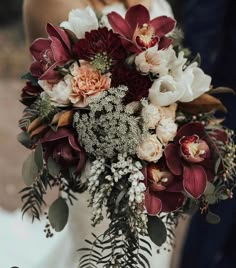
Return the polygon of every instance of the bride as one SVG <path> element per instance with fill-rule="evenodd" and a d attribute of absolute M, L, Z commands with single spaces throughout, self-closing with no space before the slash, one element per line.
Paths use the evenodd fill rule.
<path fill-rule="evenodd" d="M 68 14 L 71 9 L 80 8 L 84 8 L 89 5 L 96 11 L 103 13 L 104 15 L 114 10 L 124 16 L 127 8 L 133 5 L 140 3 L 146 6 L 150 11 L 151 17 L 155 17 L 163 15 L 174 17 L 170 7 L 166 0 L 85 0 L 29 0 L 25 0 L 23 8 L 24 12 L 24 23 L 26 36 L 28 43 L 32 42 L 35 38 L 45 36 L 46 34 L 44 29 L 46 22 L 59 23 L 66 20 Z M 55 234 L 61 238 L 49 251 L 47 257 L 41 260 L 35 268 L 72 268 L 77 267 L 80 253 L 76 250 L 84 246 L 83 241 L 90 238 L 90 233 L 93 232 L 98 234 L 103 233 L 106 227 L 105 221 L 93 230 L 90 223 L 90 213 L 87 207 L 87 194 L 79 194 L 78 199 L 70 209 L 69 221 L 66 228 L 60 233 Z M 160 255 L 156 253 L 157 249 L 153 244 L 153 256 L 149 260 L 151 268 L 155 268 L 159 267 L 166 268 L 170 267 L 171 253 L 162 250 Z M 42 233 L 38 233 L 37 236 L 42 235 Z M 48 242 L 45 238 L 45 244 Z"/>

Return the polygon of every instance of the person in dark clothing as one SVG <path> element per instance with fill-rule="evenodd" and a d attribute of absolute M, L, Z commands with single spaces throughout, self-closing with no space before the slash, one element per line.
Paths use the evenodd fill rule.
<path fill-rule="evenodd" d="M 194 53 L 200 52 L 202 63 L 201 67 L 204 71 L 212 76 L 212 83 L 214 87 L 219 86 L 226 86 L 236 90 L 236 0 L 184 0 L 184 19 L 185 45 Z M 211 211 L 217 214 L 221 217 L 221 223 L 213 225 L 206 222 L 205 217 L 198 212 L 193 217 L 190 224 L 183 250 L 179 268 L 236 268 L 236 190 L 235 192 L 235 198 L 222 202 L 211 207 Z M 236 97 L 230 94 L 226 94 L 219 97 L 227 108 L 228 112 L 224 124 L 236 132 Z"/>

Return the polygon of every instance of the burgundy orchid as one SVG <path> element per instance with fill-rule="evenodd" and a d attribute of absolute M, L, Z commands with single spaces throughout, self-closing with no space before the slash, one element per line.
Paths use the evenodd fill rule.
<path fill-rule="evenodd" d="M 145 196 L 145 205 L 148 215 L 155 215 L 161 212 L 171 212 L 176 210 L 181 207 L 184 201 L 185 197 L 183 193 L 183 187 L 181 177 L 174 176 L 168 169 L 165 165 L 161 166 L 160 162 L 157 164 L 152 163 L 147 165 L 145 175 L 147 190 Z"/>
<path fill-rule="evenodd" d="M 46 161 L 51 157 L 60 165 L 63 169 L 72 166 L 76 166 L 76 171 L 77 173 L 81 171 L 85 164 L 85 153 L 79 146 L 76 140 L 76 132 L 64 127 L 60 127 L 56 132 L 51 129 L 50 128 L 40 141 L 43 147 L 44 151 L 44 157 Z"/>
<path fill-rule="evenodd" d="M 30 70 L 32 75 L 42 80 L 56 80 L 60 77 L 58 72 L 54 70 L 58 66 L 62 66 L 66 64 L 71 58 L 71 48 L 69 39 L 65 31 L 58 27 L 48 23 L 46 28 L 49 38 L 39 38 L 35 40 L 32 44 L 30 48 L 31 53 L 35 61 L 31 65 Z"/>
<path fill-rule="evenodd" d="M 121 17 L 118 13 L 112 12 L 107 15 L 109 22 L 112 28 L 116 33 L 120 34 L 122 38 L 122 42 L 125 48 L 129 51 L 133 53 L 138 53 L 141 51 L 158 44 L 158 49 L 163 49 L 168 47 L 172 43 L 172 39 L 165 36 L 168 33 L 175 27 L 175 20 L 169 17 L 165 16 L 161 16 L 154 19 L 150 20 L 150 16 L 149 12 L 145 6 L 141 5 L 136 5 L 130 8 L 129 8 L 126 14 L 125 19 Z"/>
<path fill-rule="evenodd" d="M 212 181 L 214 177 L 213 162 L 210 152 L 209 137 L 205 131 L 204 125 L 199 122 L 192 122 L 194 123 L 189 123 L 181 127 L 177 133 L 173 143 L 168 145 L 165 150 L 165 154 L 167 165 L 170 170 L 174 175 L 179 176 L 183 176 L 183 186 L 186 192 L 193 197 L 197 199 L 202 195 L 206 187 L 207 181 Z"/>

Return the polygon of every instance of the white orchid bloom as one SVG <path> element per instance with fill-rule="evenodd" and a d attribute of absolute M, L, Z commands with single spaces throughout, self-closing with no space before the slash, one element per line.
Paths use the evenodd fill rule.
<path fill-rule="evenodd" d="M 88 32 L 95 29 L 98 29 L 98 20 L 95 13 L 91 7 L 87 7 L 84 9 L 75 9 L 71 11 L 70 10 L 68 21 L 65 21 L 60 24 L 60 27 L 70 30 L 74 33 L 75 33 L 76 37 L 80 39 L 85 37 L 85 32 Z"/>

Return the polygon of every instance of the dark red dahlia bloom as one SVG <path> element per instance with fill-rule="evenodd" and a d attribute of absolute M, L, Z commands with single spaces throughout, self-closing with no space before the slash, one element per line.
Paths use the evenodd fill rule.
<path fill-rule="evenodd" d="M 155 215 L 161 212 L 171 212 L 176 210 L 182 206 L 185 199 L 183 192 L 182 194 L 183 189 L 183 185 L 181 177 L 175 176 L 170 172 L 166 166 L 161 164 L 162 161 L 159 161 L 158 164 L 151 163 L 147 165 L 145 174 L 146 184 L 147 188 L 145 196 L 145 205 L 148 215 Z"/>
<path fill-rule="evenodd" d="M 51 129 L 50 128 L 40 141 L 43 147 L 44 151 L 44 157 L 46 162 L 50 156 L 60 165 L 61 169 L 67 168 L 71 166 L 76 166 L 76 172 L 80 172 L 83 167 L 84 167 L 85 163 L 85 153 L 79 146 L 76 140 L 76 133 L 68 128 L 60 127 L 56 132 Z"/>
<path fill-rule="evenodd" d="M 181 127 L 177 133 L 173 143 L 169 144 L 164 151 L 167 165 L 169 169 L 174 175 L 179 176 L 183 176 L 183 186 L 186 192 L 195 198 L 199 198 L 203 193 L 206 187 L 207 181 L 212 181 L 214 177 L 214 173 L 213 164 L 214 162 L 210 153 L 210 148 L 209 137 L 206 132 L 203 124 L 197 122 L 189 123 Z"/>
<path fill-rule="evenodd" d="M 77 41 L 73 47 L 73 51 L 79 59 L 83 59 L 90 62 L 95 68 L 105 70 L 102 72 L 106 72 L 106 69 L 109 70 L 109 68 L 117 62 L 117 61 L 122 60 L 126 57 L 126 53 L 122 45 L 118 34 L 116 34 L 111 30 L 109 30 L 105 27 L 90 31 L 85 33 L 85 38 Z"/>
<path fill-rule="evenodd" d="M 34 85 L 29 81 L 28 81 L 25 86 L 22 90 L 21 97 L 21 101 L 24 105 L 29 106 L 35 101 L 39 94 L 43 91 L 41 87 L 39 86 Z"/>
<path fill-rule="evenodd" d="M 125 98 L 125 102 L 129 103 L 130 102 L 134 101 L 138 101 L 142 98 L 148 96 L 148 92 L 150 87 L 151 87 L 152 83 L 148 76 L 144 76 L 139 73 L 136 69 L 131 69 L 128 65 L 120 64 L 122 65 L 117 65 L 113 67 L 112 74 L 112 80 L 111 85 L 112 87 L 116 87 L 120 85 L 124 85 L 128 87 L 128 92 Z"/>
<path fill-rule="evenodd" d="M 150 20 L 150 15 L 148 10 L 142 5 L 136 5 L 130 8 L 129 8 L 126 14 L 125 19 L 121 17 L 118 13 L 112 12 L 107 15 L 109 23 L 114 31 L 120 34 L 122 38 L 122 42 L 125 48 L 129 51 L 133 53 L 138 53 L 141 51 L 158 44 L 158 48 L 161 49 L 167 48 L 172 42 L 173 40 L 164 36 L 171 31 L 175 26 L 175 20 L 166 16 L 161 16 L 154 19 Z"/>
<path fill-rule="evenodd" d="M 30 48 L 31 53 L 35 61 L 31 65 L 30 70 L 32 75 L 42 80 L 55 80 L 59 78 L 59 73 L 54 70 L 57 66 L 62 66 L 66 64 L 71 58 L 71 47 L 69 39 L 65 31 L 58 27 L 51 24 L 47 24 L 47 32 L 50 38 L 39 38 L 35 40 L 32 44 Z"/>

